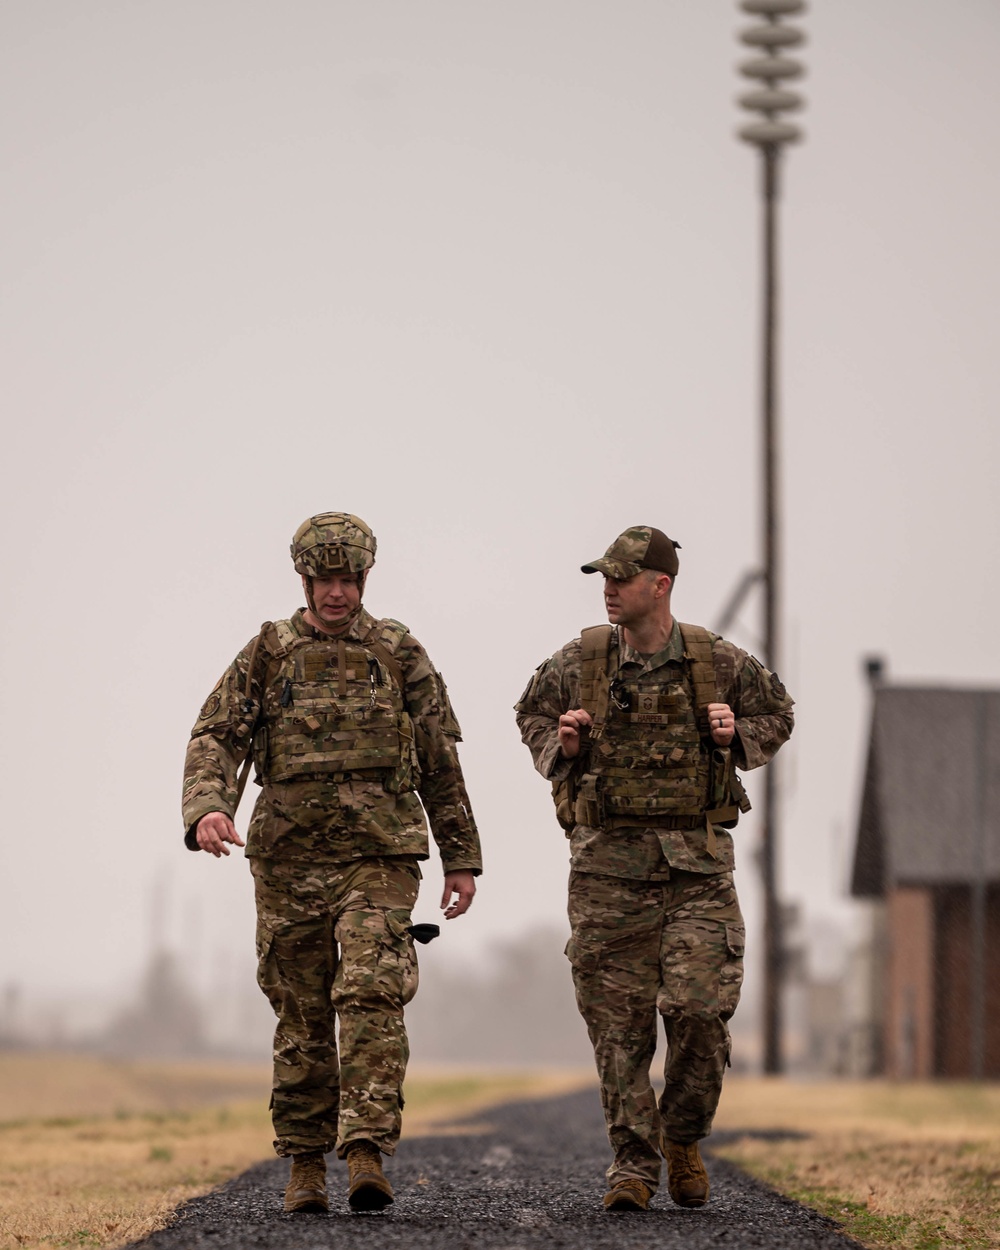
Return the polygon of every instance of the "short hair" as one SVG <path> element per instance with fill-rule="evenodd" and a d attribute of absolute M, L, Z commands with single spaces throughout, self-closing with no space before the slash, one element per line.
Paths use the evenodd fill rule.
<path fill-rule="evenodd" d="M 676 576 L 665 572 L 661 570 L 647 569 L 641 569 L 639 575 L 645 575 L 648 582 L 655 582 L 659 577 L 664 576 L 668 577 L 671 584 L 670 586 L 671 592 L 676 578 Z"/>

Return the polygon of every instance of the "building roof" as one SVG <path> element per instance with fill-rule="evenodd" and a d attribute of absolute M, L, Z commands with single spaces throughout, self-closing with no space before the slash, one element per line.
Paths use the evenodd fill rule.
<path fill-rule="evenodd" d="M 875 688 L 870 739 L 850 892 L 857 896 L 879 896 L 896 885 L 962 884 L 981 878 L 1000 881 L 1000 690 L 964 690 L 883 686 Z"/>

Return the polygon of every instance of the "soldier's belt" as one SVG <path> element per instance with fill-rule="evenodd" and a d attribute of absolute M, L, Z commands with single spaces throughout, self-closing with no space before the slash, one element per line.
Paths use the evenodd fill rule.
<path fill-rule="evenodd" d="M 308 775 L 312 781 L 319 780 L 329 783 L 343 783 L 351 780 L 383 782 L 392 770 L 386 767 L 364 768 L 355 768 L 335 770 L 323 766 L 323 762 L 319 761 L 310 765 L 308 769 L 268 773 L 267 781 L 297 781 Z"/>
<path fill-rule="evenodd" d="M 662 756 L 660 762 L 643 761 L 631 766 L 601 766 L 600 775 L 605 778 L 621 780 L 627 783 L 633 788 L 635 793 L 646 793 L 649 780 L 643 773 L 665 774 L 673 783 L 682 779 L 698 779 L 699 771 L 698 765 L 672 766 L 667 773 Z"/>
<path fill-rule="evenodd" d="M 616 813 L 609 815 L 606 823 L 608 828 L 631 828 L 664 829 L 686 831 L 704 828 L 707 823 L 718 825 L 738 817 L 739 809 L 734 805 L 693 814 L 673 814 L 651 813 L 645 816 L 639 815 L 623 815 Z"/>
<path fill-rule="evenodd" d="M 607 828 L 634 828 L 682 830 L 693 830 L 705 827 L 705 814 L 689 815 L 666 815 L 661 812 L 642 815 L 623 815 L 619 813 L 609 813 L 605 823 Z"/>

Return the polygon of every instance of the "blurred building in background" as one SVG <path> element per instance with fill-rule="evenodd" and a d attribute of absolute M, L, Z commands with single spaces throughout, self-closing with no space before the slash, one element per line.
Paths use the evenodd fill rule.
<path fill-rule="evenodd" d="M 873 1069 L 894 1078 L 1000 1077 L 1000 691 L 897 686 L 884 683 L 880 662 L 869 662 L 873 699 L 870 735 L 851 886 L 852 895 L 875 903 L 872 952 L 866 968 L 858 970 L 858 989 L 867 994 L 869 1020 L 879 1040 Z"/>

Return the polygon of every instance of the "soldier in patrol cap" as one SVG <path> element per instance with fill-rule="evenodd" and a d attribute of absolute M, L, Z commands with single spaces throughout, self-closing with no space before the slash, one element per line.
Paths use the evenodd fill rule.
<path fill-rule="evenodd" d="M 518 725 L 538 771 L 551 783 L 558 816 L 570 842 L 569 914 L 572 934 L 567 948 L 579 1006 L 594 1048 L 613 1159 L 603 1206 L 610 1212 L 646 1210 L 659 1185 L 662 1155 L 666 1157 L 669 1194 L 680 1207 L 704 1206 L 710 1186 L 697 1144 L 710 1131 L 731 1049 L 727 1023 L 737 1005 L 741 985 L 745 930 L 734 886 L 732 827 L 749 804 L 736 772 L 764 765 L 792 733 L 792 702 L 778 679 L 750 655 L 701 627 L 681 624 L 672 616 L 671 601 L 680 545 L 652 526 L 630 526 L 600 558 L 581 567 L 584 573 L 602 573 L 608 624 L 585 630 L 538 668 L 516 707 Z M 657 1015 L 663 1020 L 667 1042 L 664 1093 L 656 1102 L 648 1073 L 657 1042 Z"/>
<path fill-rule="evenodd" d="M 251 758 L 260 787 L 245 846 L 256 885 L 258 980 L 276 1012 L 272 1106 L 276 1152 L 292 1160 L 284 1210 L 292 1212 L 328 1210 L 325 1155 L 332 1151 L 349 1164 L 349 1205 L 356 1210 L 380 1209 L 394 1200 L 380 1157 L 394 1153 L 400 1132 L 403 1079 L 409 1052 L 402 1011 L 418 987 L 414 939 L 429 940 L 438 927 L 410 925 L 423 861 L 428 858 L 428 819 L 445 869 L 442 907 L 449 920 L 467 911 L 481 866 L 479 839 L 455 747 L 461 736 L 443 680 L 420 644 L 398 620 L 373 618 L 361 603 L 376 551 L 376 537 L 359 517 L 334 511 L 309 518 L 296 532 L 290 550 L 308 602 L 289 619 L 266 623 L 230 665 L 201 708 L 187 749 L 182 806 L 187 846 L 219 857 L 244 844 L 232 823 Z"/>

